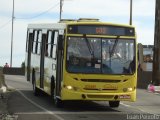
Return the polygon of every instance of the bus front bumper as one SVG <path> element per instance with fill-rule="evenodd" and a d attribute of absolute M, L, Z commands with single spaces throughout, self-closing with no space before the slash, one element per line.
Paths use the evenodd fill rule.
<path fill-rule="evenodd" d="M 106 92 L 108 93 L 106 93 L 102 92 L 104 93 L 94 92 L 96 93 L 92 92 L 93 93 L 89 92 L 89 93 L 84 92 L 80 92 L 76 91 L 76 92 L 72 90 L 63 89 L 61 95 L 61 99 L 64 100 L 90 100 L 101 101 L 99 100 L 104 101 L 116 101 L 114 100 L 119 101 L 130 101 L 134 102 L 136 99 L 136 90 L 132 91 L 132 92 L 116 93 L 117 92 L 111 93 Z"/>

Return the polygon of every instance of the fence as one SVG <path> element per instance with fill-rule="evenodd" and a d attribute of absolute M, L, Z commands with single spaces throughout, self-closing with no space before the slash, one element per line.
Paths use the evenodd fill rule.
<path fill-rule="evenodd" d="M 25 69 L 24 68 L 20 68 L 14 67 L 9 68 L 5 67 L 7 68 L 3 68 L 3 74 L 12 75 L 25 75 Z"/>

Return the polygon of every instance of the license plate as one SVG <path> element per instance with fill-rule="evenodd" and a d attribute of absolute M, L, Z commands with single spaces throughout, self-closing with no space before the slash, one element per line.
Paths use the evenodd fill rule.
<path fill-rule="evenodd" d="M 129 95 L 120 95 L 119 98 L 122 99 L 131 99 L 131 96 Z"/>

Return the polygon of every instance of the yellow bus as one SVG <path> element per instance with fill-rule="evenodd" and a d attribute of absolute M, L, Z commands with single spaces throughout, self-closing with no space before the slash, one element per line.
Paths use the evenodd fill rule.
<path fill-rule="evenodd" d="M 135 27 L 128 25 L 117 24 L 102 22 L 97 19 L 79 19 L 77 20 L 62 20 L 58 23 L 46 24 L 28 24 L 26 47 L 26 58 L 25 62 L 26 68 L 26 76 L 28 81 L 32 81 L 34 94 L 37 95 L 40 90 L 45 92 L 51 96 L 54 100 L 56 106 L 61 107 L 65 101 L 69 100 L 98 101 L 109 101 L 110 107 L 118 107 L 121 101 L 136 101 L 137 68 L 137 61 L 136 38 Z"/>

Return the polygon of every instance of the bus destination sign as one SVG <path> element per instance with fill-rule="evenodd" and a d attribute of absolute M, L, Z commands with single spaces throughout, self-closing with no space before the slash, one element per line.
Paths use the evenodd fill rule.
<path fill-rule="evenodd" d="M 68 28 L 68 33 L 71 34 L 81 34 L 96 35 L 103 35 L 118 36 L 135 36 L 135 32 L 134 28 L 130 27 L 113 26 L 101 25 L 69 25 Z"/>

